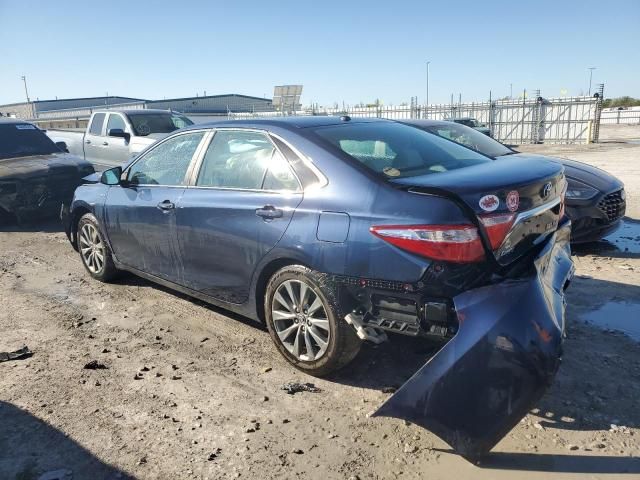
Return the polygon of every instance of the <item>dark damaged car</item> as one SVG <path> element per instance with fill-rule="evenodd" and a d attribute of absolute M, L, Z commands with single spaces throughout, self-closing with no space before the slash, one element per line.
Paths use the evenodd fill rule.
<path fill-rule="evenodd" d="M 462 454 L 471 458 L 487 452 L 514 426 L 551 383 L 561 360 L 564 325 L 564 293 L 573 271 L 569 248 L 570 224 L 562 212 L 566 182 L 560 164 L 523 158 L 500 164 L 471 149 L 408 126 L 389 121 L 343 117 L 292 118 L 288 119 L 223 122 L 182 129 L 151 147 L 126 167 L 105 171 L 97 183 L 80 187 L 64 217 L 68 234 L 90 276 L 108 282 L 122 269 L 265 323 L 278 350 L 294 366 L 313 375 L 326 375 L 354 360 L 363 341 L 383 342 L 389 333 L 415 336 L 443 347 L 374 414 L 407 419 L 435 432 Z"/>
<path fill-rule="evenodd" d="M 55 218 L 59 212 L 63 202 L 69 203 L 75 190 L 82 182 L 82 178 L 95 172 L 93 166 L 84 160 L 66 153 L 33 124 L 13 118 L 0 118 L 0 222 L 17 221 L 22 222 L 39 218 L 50 217 Z"/>
<path fill-rule="evenodd" d="M 479 133 L 474 129 L 447 121 L 427 120 L 403 120 L 402 122 L 416 127 L 464 145 L 492 158 L 508 161 L 512 159 L 522 157 L 554 161 L 564 166 L 568 187 L 566 194 L 566 212 L 572 223 L 571 242 L 576 243 L 583 243 L 597 241 L 612 233 L 621 226 L 626 209 L 626 196 L 623 183 L 618 179 L 602 169 L 574 160 L 518 152 L 485 135 Z"/>

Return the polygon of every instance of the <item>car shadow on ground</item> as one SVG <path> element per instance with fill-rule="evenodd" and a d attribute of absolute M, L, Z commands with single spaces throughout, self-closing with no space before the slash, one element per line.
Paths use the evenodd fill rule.
<path fill-rule="evenodd" d="M 584 454 L 555 454 L 512 452 L 496 452 L 489 454 L 476 464 L 477 467 L 488 470 L 507 470 L 537 472 L 591 474 L 611 474 L 618 473 L 635 474 L 640 473 L 640 458 L 636 457 L 611 456 Z M 452 450 L 444 449 L 433 449 L 443 453 L 456 454 Z"/>
<path fill-rule="evenodd" d="M 8 402 L 0 401 L 0 478 L 7 479 L 36 480 L 45 472 L 61 471 L 59 475 L 51 478 L 89 478 L 97 480 L 131 479 L 135 478 L 117 468 L 103 462 L 86 449 L 74 441 L 66 434 L 28 412 Z M 70 474 L 64 477 L 65 469 Z"/>
<path fill-rule="evenodd" d="M 0 232 L 34 232 L 55 233 L 64 231 L 63 226 L 59 219 L 51 219 L 39 221 L 18 223 L 12 218 L 5 215 L 0 215 Z"/>

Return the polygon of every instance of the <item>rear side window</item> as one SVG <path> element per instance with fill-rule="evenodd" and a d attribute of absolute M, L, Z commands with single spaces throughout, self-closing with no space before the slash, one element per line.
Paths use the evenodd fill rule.
<path fill-rule="evenodd" d="M 448 171 L 488 162 L 492 160 L 470 149 L 418 129 L 406 125 L 387 122 L 374 123 L 352 123 L 314 128 L 314 132 L 332 147 L 340 150 L 375 172 L 387 178 L 396 178 L 422 175 Z"/>
<path fill-rule="evenodd" d="M 196 183 L 197 186 L 259 190 L 299 190 L 299 185 L 286 159 L 279 153 L 266 135 L 258 132 L 219 130 L 215 135 L 204 157 Z"/>
<path fill-rule="evenodd" d="M 98 113 L 94 115 L 91 125 L 90 129 L 90 133 L 94 135 L 101 135 L 102 133 L 102 129 L 105 117 L 105 113 Z"/>
<path fill-rule="evenodd" d="M 274 150 L 272 157 L 265 175 L 264 181 L 262 187 L 265 190 L 284 190 L 295 191 L 299 189 L 298 181 L 294 175 L 287 161 L 278 150 Z"/>
<path fill-rule="evenodd" d="M 205 134 L 204 132 L 195 132 L 176 136 L 168 139 L 146 153 L 142 158 L 132 165 L 128 175 L 129 181 L 133 184 L 175 186 L 184 185 L 185 175 L 193 156 Z"/>

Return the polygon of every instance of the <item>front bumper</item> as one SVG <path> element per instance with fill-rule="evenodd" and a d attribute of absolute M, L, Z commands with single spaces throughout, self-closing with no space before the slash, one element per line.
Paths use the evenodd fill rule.
<path fill-rule="evenodd" d="M 607 194 L 602 194 L 590 200 L 584 201 L 571 199 L 567 199 L 566 204 L 566 210 L 567 216 L 572 220 L 572 230 L 571 241 L 574 243 L 583 243 L 597 241 L 616 230 L 621 224 L 621 220 L 624 216 L 626 212 L 626 201 L 624 197 L 624 189 L 619 189 Z"/>
<path fill-rule="evenodd" d="M 561 360 L 565 305 L 564 292 L 574 272 L 569 249 L 570 225 L 567 221 L 550 239 L 534 261 L 534 272 L 529 277 L 504 281 L 465 292 L 453 298 L 460 325 L 458 333 L 372 415 L 403 418 L 432 431 L 465 457 L 476 458 L 488 452 L 527 412 L 542 395 L 553 380 Z"/>

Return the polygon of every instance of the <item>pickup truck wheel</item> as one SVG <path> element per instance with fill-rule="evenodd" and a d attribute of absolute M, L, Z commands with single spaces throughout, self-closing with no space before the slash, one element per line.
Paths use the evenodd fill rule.
<path fill-rule="evenodd" d="M 274 274 L 267 285 L 265 297 L 265 315 L 268 330 L 280 353 L 295 367 L 312 375 L 323 376 L 342 368 L 355 358 L 362 344 L 355 331 L 345 320 L 334 289 L 322 282 L 319 274 L 303 266 L 294 265 L 283 268 Z"/>
<path fill-rule="evenodd" d="M 109 282 L 117 276 L 118 271 L 113 262 L 110 250 L 100 231 L 96 217 L 92 213 L 87 213 L 82 216 L 78 222 L 77 233 L 78 250 L 83 264 L 85 268 L 92 277 L 103 282 Z"/>

